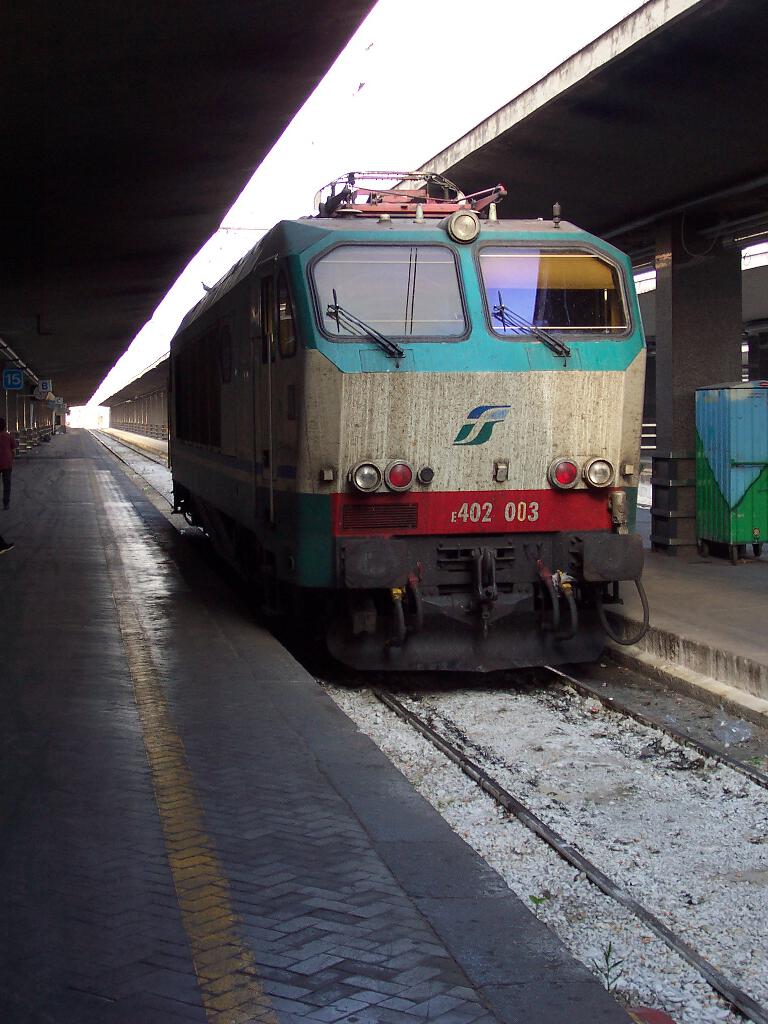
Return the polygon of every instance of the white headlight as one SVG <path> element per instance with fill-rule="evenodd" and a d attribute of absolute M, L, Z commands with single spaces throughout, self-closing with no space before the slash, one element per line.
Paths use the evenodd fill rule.
<path fill-rule="evenodd" d="M 371 492 L 376 490 L 380 486 L 382 478 L 381 472 L 375 464 L 365 462 L 357 465 L 350 471 L 349 478 L 354 487 L 363 492 Z"/>
<path fill-rule="evenodd" d="M 587 461 L 583 470 L 583 475 L 586 483 L 592 487 L 601 488 L 610 485 L 614 477 L 614 467 L 608 460 L 600 458 L 594 458 Z"/>
<path fill-rule="evenodd" d="M 460 210 L 451 214 L 448 218 L 445 226 L 448 234 L 455 241 L 463 243 L 472 242 L 478 235 L 480 231 L 480 219 L 475 211 L 465 210 Z"/>

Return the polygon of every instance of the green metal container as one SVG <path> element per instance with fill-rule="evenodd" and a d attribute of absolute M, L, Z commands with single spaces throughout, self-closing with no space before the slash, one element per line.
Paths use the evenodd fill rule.
<path fill-rule="evenodd" d="M 745 554 L 747 545 L 752 545 L 756 556 L 760 556 L 762 543 L 768 538 L 768 381 L 727 384 L 698 389 L 696 393 L 696 504 L 697 538 L 701 552 L 714 543 L 725 545 L 733 562 Z"/>

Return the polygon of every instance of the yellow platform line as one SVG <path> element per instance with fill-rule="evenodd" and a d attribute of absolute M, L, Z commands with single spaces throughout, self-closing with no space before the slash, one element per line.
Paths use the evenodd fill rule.
<path fill-rule="evenodd" d="M 131 678 L 169 862 L 177 898 L 207 1018 L 213 1024 L 278 1024 L 278 1019 L 260 983 L 256 962 L 240 936 L 240 920 L 232 907 L 226 876 L 205 826 L 204 815 L 182 739 L 177 733 L 119 553 L 119 539 L 104 508 L 105 486 L 91 476 L 120 632 Z M 134 518 L 133 531 L 139 525 Z"/>

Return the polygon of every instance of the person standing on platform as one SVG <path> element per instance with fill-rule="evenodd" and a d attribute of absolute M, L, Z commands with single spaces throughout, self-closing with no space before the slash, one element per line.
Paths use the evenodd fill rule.
<path fill-rule="evenodd" d="M 6 429 L 6 420 L 0 416 L 0 476 L 2 480 L 2 501 L 4 510 L 8 510 L 10 505 L 11 489 L 11 478 L 13 465 L 14 451 L 16 444 L 15 440 Z"/>

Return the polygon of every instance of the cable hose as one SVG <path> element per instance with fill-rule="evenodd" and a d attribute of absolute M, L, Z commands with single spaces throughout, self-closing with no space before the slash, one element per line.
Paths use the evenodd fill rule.
<path fill-rule="evenodd" d="M 564 595 L 569 610 L 571 626 L 567 632 L 556 637 L 556 641 L 563 641 L 572 639 L 577 633 L 579 625 L 579 617 L 577 604 L 572 589 L 569 587 L 564 589 Z"/>
<path fill-rule="evenodd" d="M 643 611 L 643 621 L 639 631 L 633 638 L 621 638 L 609 625 L 604 606 L 598 595 L 596 604 L 600 622 L 609 639 L 622 646 L 629 646 L 638 643 L 645 635 L 649 626 L 649 606 L 647 596 L 641 580 L 636 578 L 635 584 L 642 603 Z"/>
<path fill-rule="evenodd" d="M 401 648 L 405 642 L 407 634 L 403 604 L 402 598 L 394 601 L 395 634 L 387 642 L 387 646 Z"/>
<path fill-rule="evenodd" d="M 552 609 L 552 630 L 555 634 L 559 628 L 560 622 L 560 618 L 559 599 L 551 579 L 547 580 L 542 579 L 543 585 L 549 596 Z"/>

